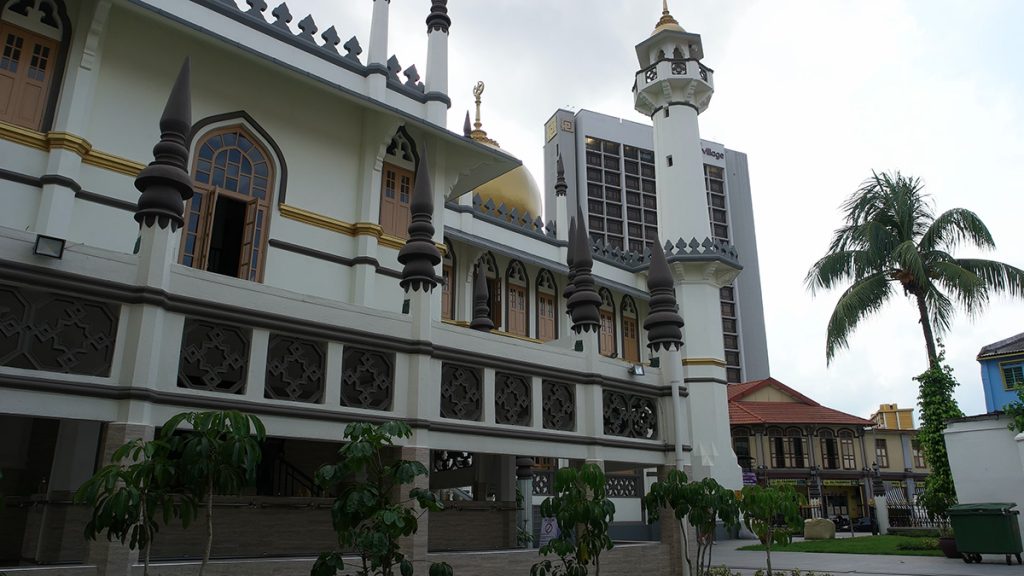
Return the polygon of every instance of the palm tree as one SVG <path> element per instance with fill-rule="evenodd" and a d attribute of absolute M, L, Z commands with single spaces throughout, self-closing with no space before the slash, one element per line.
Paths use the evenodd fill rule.
<path fill-rule="evenodd" d="M 970 258 L 956 258 L 950 253 L 963 242 L 984 249 L 996 248 L 990 232 L 976 214 L 963 208 L 954 208 L 936 216 L 920 179 L 898 173 L 873 173 L 843 205 L 844 225 L 835 231 L 828 252 L 811 267 L 804 281 L 811 293 L 849 285 L 838 301 L 828 324 L 826 344 L 826 360 L 830 363 L 839 349 L 847 347 L 849 337 L 861 320 L 882 308 L 896 292 L 897 283 L 917 306 L 930 366 L 938 363 L 936 338 L 948 330 L 957 305 L 970 315 L 980 314 L 992 293 L 1003 293 L 1018 297 L 1024 296 L 1024 271 L 999 261 Z"/>

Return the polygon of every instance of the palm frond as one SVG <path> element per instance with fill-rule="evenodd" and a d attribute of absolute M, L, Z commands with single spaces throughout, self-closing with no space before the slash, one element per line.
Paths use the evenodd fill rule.
<path fill-rule="evenodd" d="M 990 249 L 995 248 L 995 243 L 986 225 L 974 212 L 961 208 L 955 208 L 946 211 L 937 217 L 923 234 L 919 243 L 922 251 L 941 249 L 946 250 L 954 248 L 965 241 L 984 249 Z"/>
<path fill-rule="evenodd" d="M 955 313 L 955 308 L 951 300 L 934 286 L 924 291 L 926 305 L 932 329 L 935 336 L 940 336 L 948 332 L 953 317 Z"/>
<path fill-rule="evenodd" d="M 929 266 L 930 274 L 933 284 L 937 284 L 950 296 L 972 317 L 977 315 L 989 301 L 988 286 L 984 279 L 973 272 L 961 266 L 954 260 L 947 261 L 942 260 L 934 262 Z"/>
<path fill-rule="evenodd" d="M 924 288 L 930 282 L 924 260 L 916 245 L 913 240 L 907 240 L 895 247 L 891 254 L 891 256 L 894 266 L 906 273 L 912 275 L 915 282 Z"/>
<path fill-rule="evenodd" d="M 996 261 L 984 259 L 955 259 L 956 263 L 963 268 L 975 274 L 984 280 L 988 288 L 994 292 L 1001 294 L 1005 294 L 1015 297 L 1024 297 L 1024 271 L 1011 265 Z"/>
<path fill-rule="evenodd" d="M 884 273 L 875 273 L 853 283 L 842 295 L 836 305 L 828 325 L 826 337 L 826 359 L 829 364 L 839 349 L 848 347 L 848 337 L 860 322 L 866 317 L 880 310 L 893 294 L 892 286 Z"/>
<path fill-rule="evenodd" d="M 843 283 L 857 280 L 867 274 L 867 254 L 861 250 L 845 250 L 836 252 L 830 252 L 816 262 L 807 273 L 804 281 L 807 288 L 812 294 L 816 294 L 818 290 L 830 290 Z"/>

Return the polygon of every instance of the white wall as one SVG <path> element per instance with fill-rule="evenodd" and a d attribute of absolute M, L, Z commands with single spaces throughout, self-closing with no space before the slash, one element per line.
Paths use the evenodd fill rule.
<path fill-rule="evenodd" d="M 1015 502 L 1021 514 L 1017 519 L 1024 534 L 1024 433 L 1016 441 L 1014 433 L 1007 428 L 1009 421 L 1005 416 L 991 414 L 949 424 L 944 433 L 959 503 L 998 502 Z"/>

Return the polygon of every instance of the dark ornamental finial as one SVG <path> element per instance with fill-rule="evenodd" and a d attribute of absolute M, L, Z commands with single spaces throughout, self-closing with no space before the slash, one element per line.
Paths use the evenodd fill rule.
<path fill-rule="evenodd" d="M 484 263 L 481 259 L 477 264 L 473 288 L 473 317 L 470 324 L 470 328 L 475 330 L 488 331 L 493 329 L 494 325 L 490 317 L 489 296 L 485 274 Z"/>
<path fill-rule="evenodd" d="M 566 196 L 568 187 L 565 179 L 564 166 L 561 154 L 558 153 L 556 165 L 556 174 L 555 193 L 556 197 L 562 197 Z"/>
<path fill-rule="evenodd" d="M 189 154 L 188 141 L 191 129 L 190 74 L 190 59 L 186 58 L 173 87 L 159 123 L 161 134 L 160 140 L 153 148 L 154 160 L 136 177 L 135 186 L 141 193 L 134 218 L 143 226 L 151 227 L 155 223 L 161 228 L 171 227 L 172 232 L 183 225 L 184 202 L 193 196 L 192 182 L 186 168 Z"/>
<path fill-rule="evenodd" d="M 409 290 L 429 292 L 435 288 L 438 282 L 435 273 L 435 266 L 441 262 L 441 255 L 433 241 L 434 229 L 432 222 L 434 206 L 426 150 L 423 150 L 420 154 L 410 206 L 411 221 L 408 227 L 409 238 L 399 252 L 398 261 L 404 265 L 400 285 L 407 293 Z"/>
<path fill-rule="evenodd" d="M 472 134 L 472 129 L 470 116 L 470 112 L 467 110 L 463 129 L 465 137 L 469 138 Z"/>
<path fill-rule="evenodd" d="M 447 0 L 433 0 L 430 13 L 426 20 L 428 34 L 432 31 L 441 31 L 447 34 L 452 21 L 448 15 Z"/>
<path fill-rule="evenodd" d="M 648 331 L 648 346 L 655 353 L 662 348 L 666 350 L 679 349 L 683 344 L 681 328 L 685 324 L 678 312 L 678 306 L 675 294 L 673 278 L 666 259 L 665 253 L 656 235 L 653 240 L 647 282 L 650 295 L 649 314 L 644 323 L 644 329 Z"/>
<path fill-rule="evenodd" d="M 595 288 L 595 284 L 591 274 L 593 263 L 591 244 L 581 206 L 577 205 L 577 222 L 575 238 L 573 249 L 573 263 L 576 271 L 573 280 L 574 290 L 568 304 L 572 309 L 571 316 L 573 323 L 573 329 L 576 333 L 593 331 L 597 333 L 600 326 L 600 315 L 599 308 L 602 302 L 601 298 Z"/>
<path fill-rule="evenodd" d="M 576 228 L 576 219 L 573 215 L 570 220 L 567 242 L 568 241 L 566 262 L 569 269 L 567 278 L 567 282 L 562 294 L 563 298 L 566 302 L 566 313 L 571 316 L 572 308 L 570 301 L 572 295 L 575 289 L 574 284 L 576 270 L 574 264 L 574 251 Z"/>

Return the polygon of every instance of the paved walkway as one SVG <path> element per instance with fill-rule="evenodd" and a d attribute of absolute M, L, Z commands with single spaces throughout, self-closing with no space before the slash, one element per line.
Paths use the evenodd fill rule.
<path fill-rule="evenodd" d="M 834 575 L 847 574 L 858 574 L 882 576 L 1000 576 L 1005 575 L 1024 576 L 1024 567 L 1015 563 L 1008 567 L 1002 555 L 984 555 L 982 564 L 967 564 L 961 560 L 935 557 L 781 552 L 772 552 L 773 571 L 796 569 L 803 571 L 811 570 L 819 574 L 830 573 Z M 713 565 L 726 565 L 745 576 L 753 575 L 754 570 L 765 567 L 765 552 L 743 551 L 737 549 L 757 542 L 748 540 L 721 541 L 715 547 L 712 554 Z"/>

